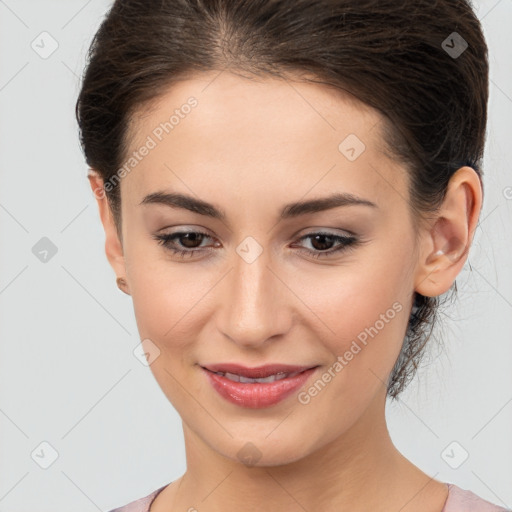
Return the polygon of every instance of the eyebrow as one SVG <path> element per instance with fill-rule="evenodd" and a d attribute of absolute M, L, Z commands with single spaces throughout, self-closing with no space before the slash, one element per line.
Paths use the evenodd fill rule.
<path fill-rule="evenodd" d="M 302 215 L 315 213 L 339 207 L 359 205 L 367 206 L 373 208 L 379 208 L 376 204 L 366 199 L 358 197 L 349 193 L 335 193 L 326 197 L 309 200 L 290 203 L 284 206 L 279 216 L 281 220 L 284 220 L 298 217 Z M 174 208 L 180 208 L 196 213 L 226 222 L 226 213 L 212 204 L 185 194 L 159 191 L 145 196 L 139 205 L 156 204 L 165 205 Z"/>

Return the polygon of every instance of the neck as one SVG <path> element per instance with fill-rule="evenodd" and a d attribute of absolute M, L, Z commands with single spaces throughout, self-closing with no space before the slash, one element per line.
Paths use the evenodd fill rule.
<path fill-rule="evenodd" d="M 239 461 L 226 458 L 206 445 L 198 436 L 184 424 L 184 430 L 187 459 L 187 471 L 180 479 L 164 490 L 151 507 L 151 512 L 159 512 L 160 504 L 166 504 L 161 510 L 197 510 L 208 512 L 231 510 L 259 511 L 304 510 L 309 512 L 342 509 L 360 512 L 371 510 L 400 510 L 404 512 L 440 512 L 447 496 L 446 486 L 428 476 L 411 463 L 395 448 L 390 437 L 385 420 L 385 396 L 378 396 L 375 403 L 352 427 L 330 443 L 321 446 L 295 461 L 273 466 L 246 466 Z"/>

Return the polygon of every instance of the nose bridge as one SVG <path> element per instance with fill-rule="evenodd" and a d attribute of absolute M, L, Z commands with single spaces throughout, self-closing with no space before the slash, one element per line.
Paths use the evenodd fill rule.
<path fill-rule="evenodd" d="M 285 311 L 279 303 L 281 296 L 279 288 L 279 283 L 274 274 L 269 268 L 270 264 L 269 252 L 263 249 L 258 242 L 249 237 L 236 247 L 236 253 L 233 257 L 233 268 L 229 275 L 226 296 L 223 301 L 223 322 L 221 326 L 222 331 L 234 341 L 240 344 L 256 346 L 266 341 L 269 337 L 282 332 L 283 323 Z"/>

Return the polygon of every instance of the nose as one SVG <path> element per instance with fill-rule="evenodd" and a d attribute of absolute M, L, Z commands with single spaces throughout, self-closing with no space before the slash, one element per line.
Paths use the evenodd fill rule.
<path fill-rule="evenodd" d="M 285 285 L 286 279 L 273 269 L 266 250 L 250 263 L 235 253 L 233 260 L 233 266 L 225 279 L 221 289 L 220 302 L 218 313 L 218 330 L 233 342 L 245 348 L 259 348 L 268 341 L 286 333 L 290 328 L 292 320 L 291 308 L 293 295 Z"/>

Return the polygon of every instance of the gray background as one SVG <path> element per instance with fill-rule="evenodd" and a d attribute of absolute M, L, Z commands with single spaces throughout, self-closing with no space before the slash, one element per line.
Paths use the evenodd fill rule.
<path fill-rule="evenodd" d="M 104 255 L 104 237 L 95 202 L 86 179 L 87 169 L 78 144 L 74 107 L 87 47 L 110 1 L 101 0 L 0 0 L 0 338 L 0 512 L 84 512 L 105 511 L 143 496 L 180 476 L 186 468 L 180 419 L 159 388 L 150 372 L 131 353 L 139 341 L 130 297 L 117 290 L 115 276 Z M 511 263 L 512 173 L 509 163 L 512 157 L 512 70 L 512 0 L 483 0 L 475 5 L 490 47 L 491 78 L 484 207 L 468 263 L 458 278 L 459 298 L 444 315 L 445 350 L 432 348 L 430 361 L 398 401 L 387 409 L 390 433 L 398 448 L 412 461 L 436 479 L 457 484 L 503 506 L 512 507 L 512 335 L 512 282 Z M 58 251 L 44 264 L 32 250 L 46 236 Z M 31 47 L 45 37 L 45 45 L 38 52 L 51 50 L 52 39 L 59 43 L 55 53 L 44 59 Z M 465 449 L 470 457 L 455 470 L 446 462 L 460 461 Z M 59 456 L 46 470 L 40 466 L 51 462 L 51 448 L 41 442 L 49 443 Z"/>

